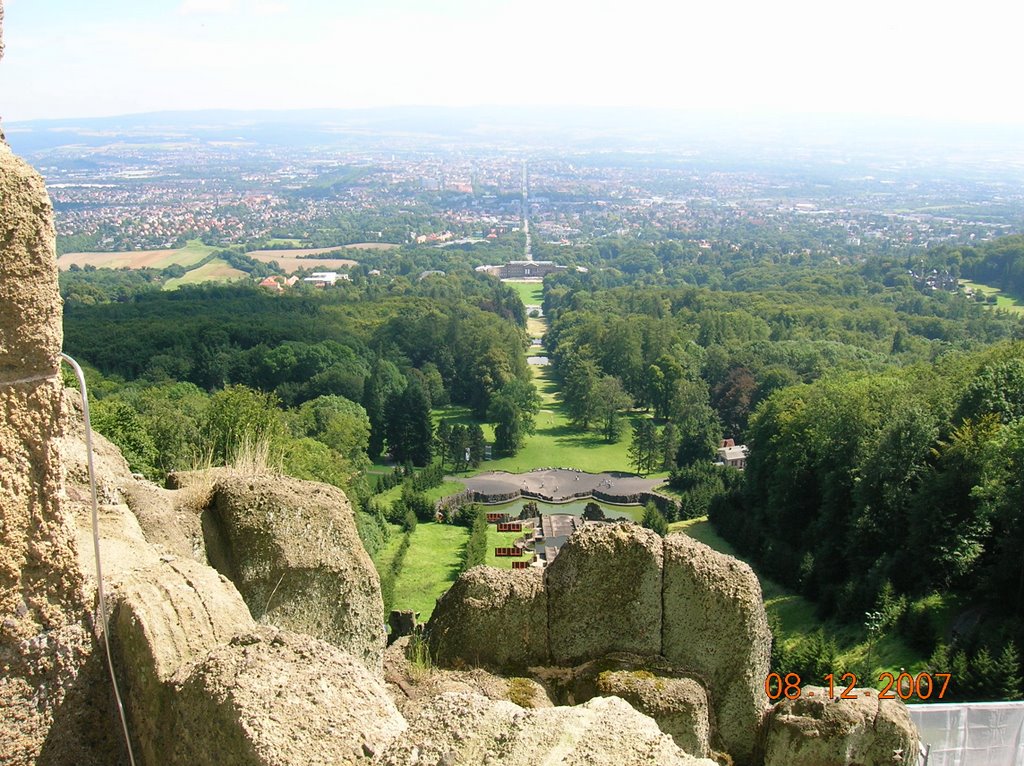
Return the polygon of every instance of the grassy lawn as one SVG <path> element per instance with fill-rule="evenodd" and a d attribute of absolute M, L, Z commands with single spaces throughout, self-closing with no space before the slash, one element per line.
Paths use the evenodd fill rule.
<path fill-rule="evenodd" d="M 869 645 L 865 630 L 858 626 L 840 625 L 830 622 L 823 622 L 816 618 L 814 604 L 771 580 L 758 574 L 762 589 L 766 611 L 777 619 L 781 630 L 776 637 L 788 649 L 798 648 L 809 636 L 819 628 L 828 636 L 834 637 L 838 650 L 836 675 L 847 669 L 862 666 L 868 658 Z M 924 670 L 926 658 L 922 658 L 891 631 L 870 647 L 872 669 L 869 678 L 859 678 L 858 685 L 878 687 L 877 679 L 881 672 L 899 673 L 901 667 L 914 674 Z M 718 551 L 740 558 L 726 541 L 718 535 L 706 517 L 670 524 L 670 533 L 684 533 Z M 804 679 L 804 681 L 821 683 L 821 679 Z"/>
<path fill-rule="evenodd" d="M 607 443 L 601 435 L 593 430 L 582 432 L 571 426 L 562 412 L 561 407 L 548 402 L 544 410 L 536 416 L 536 433 L 527 437 L 525 445 L 516 455 L 486 462 L 481 465 L 481 470 L 501 470 L 517 473 L 541 467 L 570 467 L 593 473 L 609 470 L 629 471 L 627 451 L 631 438 L 632 417 L 626 417 L 626 429 L 622 438 L 617 443 Z"/>
<path fill-rule="evenodd" d="M 383 572 L 390 564 L 395 554 L 401 543 L 403 535 L 402 529 L 399 525 L 391 524 L 387 524 L 391 531 L 391 535 L 387 543 L 375 556 L 371 557 L 375 567 L 379 573 Z"/>
<path fill-rule="evenodd" d="M 513 561 L 518 559 L 502 557 L 500 558 L 494 555 L 494 549 L 497 547 L 511 547 L 516 539 L 522 536 L 522 533 L 501 533 L 497 532 L 497 525 L 492 524 L 488 525 L 487 544 L 487 554 L 485 562 L 488 566 L 498 568 L 511 569 Z M 525 556 L 523 560 L 527 560 Z"/>
<path fill-rule="evenodd" d="M 504 281 L 504 284 L 514 289 L 519 295 L 524 305 L 541 305 L 543 301 L 543 283 L 536 282 Z"/>
<path fill-rule="evenodd" d="M 526 438 L 525 445 L 515 456 L 486 461 L 470 474 L 482 471 L 501 470 L 517 473 L 543 467 L 569 467 L 595 473 L 608 470 L 631 471 L 627 452 L 632 436 L 632 425 L 635 420 L 648 416 L 642 413 L 625 413 L 623 435 L 617 443 L 607 443 L 601 434 L 593 429 L 583 432 L 570 425 L 556 396 L 557 386 L 549 377 L 549 368 L 535 368 L 540 370 L 535 379 L 542 401 L 541 410 L 535 418 L 536 432 Z M 445 417 L 450 423 L 470 424 L 474 421 L 467 407 L 449 407 L 434 411 L 435 421 Z M 484 422 L 482 426 L 486 441 L 493 442 L 493 426 Z"/>
<path fill-rule="evenodd" d="M 961 285 L 965 287 L 969 287 L 987 296 L 994 295 L 996 299 L 995 307 L 1003 309 L 1019 315 L 1024 316 L 1024 300 L 1008 295 L 1001 290 L 990 286 L 966 280 L 960 280 Z"/>
<path fill-rule="evenodd" d="M 438 597 L 448 589 L 457 576 L 462 559 L 462 551 L 470 530 L 460 526 L 432 523 L 420 523 L 413 533 L 411 543 L 395 586 L 394 608 L 399 609 L 410 609 L 420 612 L 420 620 L 425 621 L 429 618 Z"/>
<path fill-rule="evenodd" d="M 464 485 L 458 482 L 446 481 L 437 487 L 425 491 L 424 493 L 433 503 L 446 496 L 458 493 L 466 489 Z M 374 500 L 389 508 L 394 502 L 400 498 L 402 489 L 400 484 L 374 497 Z"/>

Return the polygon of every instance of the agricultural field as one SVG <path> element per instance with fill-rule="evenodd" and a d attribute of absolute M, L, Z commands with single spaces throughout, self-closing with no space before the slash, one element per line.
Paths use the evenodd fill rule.
<path fill-rule="evenodd" d="M 335 246 L 337 247 L 311 248 L 271 249 L 249 251 L 247 255 L 261 261 L 283 258 L 283 259 L 325 255 L 329 253 L 337 253 L 346 249 L 349 246 Z"/>
<path fill-rule="evenodd" d="M 291 274 L 300 269 L 305 269 L 317 271 L 336 271 L 358 265 L 358 262 L 350 259 L 328 258 L 310 258 L 286 257 L 279 255 L 270 255 L 273 251 L 250 252 L 249 256 L 263 263 L 276 262 L 285 273 Z M 275 251 L 279 253 L 286 253 L 291 251 Z"/>
<path fill-rule="evenodd" d="M 67 253 L 58 258 L 58 268 L 65 271 L 73 265 L 117 269 L 123 268 L 140 269 L 145 268 L 162 269 L 172 265 L 191 266 L 201 261 L 216 249 L 196 240 L 191 240 L 182 248 L 172 249 L 114 252 L 89 252 Z"/>
<path fill-rule="evenodd" d="M 218 258 L 211 261 L 198 268 L 188 271 L 183 277 L 170 279 L 164 285 L 164 290 L 174 290 L 182 285 L 195 284 L 211 281 L 226 281 L 241 278 L 249 278 L 248 274 L 231 266 L 225 261 Z"/>
<path fill-rule="evenodd" d="M 305 248 L 296 240 L 270 240 L 271 244 L 287 244 L 293 246 L 286 249 L 275 249 L 253 250 L 246 254 L 259 260 L 264 260 L 264 256 L 289 258 L 295 258 L 309 256 L 317 256 L 349 250 L 374 250 L 383 251 L 397 249 L 399 245 L 388 243 L 370 242 L 315 248 Z"/>

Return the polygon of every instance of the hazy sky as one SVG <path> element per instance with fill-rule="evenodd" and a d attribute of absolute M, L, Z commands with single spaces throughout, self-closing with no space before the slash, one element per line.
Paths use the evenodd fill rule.
<path fill-rule="evenodd" d="M 0 113 L 7 121 L 45 117 L 104 115 L 170 109 L 339 107 L 420 104 L 443 105 L 503 104 L 632 105 L 894 115 L 1024 123 L 1024 99 L 1020 99 L 1020 31 L 1024 26 L 1024 3 L 1007 0 L 846 0 L 617 0 L 49 0 L 5 0 L 6 55 L 0 65 Z"/>

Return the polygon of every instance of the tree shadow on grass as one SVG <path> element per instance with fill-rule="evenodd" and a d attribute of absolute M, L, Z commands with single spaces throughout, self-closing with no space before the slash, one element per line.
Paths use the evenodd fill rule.
<path fill-rule="evenodd" d="M 589 449 L 595 449 L 611 447 L 616 443 L 606 441 L 603 436 L 591 431 L 583 431 L 568 425 L 549 427 L 543 430 L 546 435 L 553 437 L 559 446 Z"/>

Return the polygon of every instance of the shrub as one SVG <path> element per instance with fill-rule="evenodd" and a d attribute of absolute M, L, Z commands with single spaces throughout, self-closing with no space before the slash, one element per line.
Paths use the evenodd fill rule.
<path fill-rule="evenodd" d="M 461 571 L 466 571 L 471 568 L 485 563 L 487 548 L 487 529 L 486 512 L 481 506 L 476 506 L 477 510 L 472 525 L 470 534 L 463 552 L 463 561 Z"/>

